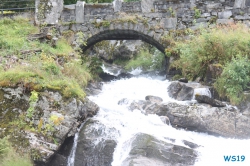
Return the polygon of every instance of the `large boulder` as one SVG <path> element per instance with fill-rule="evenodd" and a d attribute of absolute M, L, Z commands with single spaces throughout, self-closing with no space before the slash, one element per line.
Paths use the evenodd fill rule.
<path fill-rule="evenodd" d="M 170 121 L 171 125 L 178 128 L 182 128 L 193 131 L 205 132 L 210 134 L 223 136 L 227 137 L 242 138 L 250 138 L 250 116 L 249 111 L 245 111 L 242 113 L 238 110 L 231 106 L 223 107 L 213 107 L 207 104 L 194 104 L 188 105 L 173 103 L 159 103 L 151 101 L 139 100 L 141 101 L 135 101 L 130 104 L 130 110 L 138 109 L 142 111 L 142 113 L 147 114 L 155 114 L 162 117 L 167 116 Z"/>
<path fill-rule="evenodd" d="M 224 107 L 227 105 L 218 100 L 214 99 L 211 98 L 205 95 L 197 95 L 199 94 L 195 95 L 195 100 L 197 100 L 199 104 L 200 103 L 205 103 L 209 104 L 214 107 Z"/>
<path fill-rule="evenodd" d="M 195 161 L 197 157 L 197 153 L 194 149 L 181 146 L 159 140 L 156 138 L 147 134 L 140 133 L 136 135 L 135 135 L 131 144 L 131 149 L 129 152 L 129 156 L 122 164 L 122 166 L 157 166 L 183 166 L 194 165 Z"/>
<path fill-rule="evenodd" d="M 164 100 L 163 99 L 159 97 L 150 95 L 149 95 L 145 97 L 145 100 L 147 100 L 151 102 L 160 103 Z"/>
<path fill-rule="evenodd" d="M 185 84 L 178 82 L 173 82 L 169 85 L 168 90 L 168 92 L 169 96 L 179 101 L 190 100 L 193 98 L 194 90 L 193 88 L 185 85 Z"/>
<path fill-rule="evenodd" d="M 53 156 L 61 156 L 62 161 L 67 161 L 63 159 L 68 156 L 65 156 L 58 151 L 68 137 L 74 136 L 77 131 L 77 129 L 80 125 L 87 117 L 91 117 L 96 114 L 99 109 L 97 105 L 86 98 L 84 101 L 75 98 L 67 99 L 57 92 L 47 91 L 39 92 L 36 103 L 31 103 L 30 98 L 30 93 L 25 93 L 25 89 L 21 87 L 16 88 L 0 88 L 0 138 L 9 135 L 11 141 L 23 152 L 29 153 L 34 161 L 42 165 L 49 162 Z M 1 129 L 5 129 L 3 133 Z"/>
<path fill-rule="evenodd" d="M 175 99 L 177 98 L 178 94 L 182 88 L 182 84 L 178 82 L 173 82 L 169 85 L 168 90 L 168 92 L 169 96 Z"/>
<path fill-rule="evenodd" d="M 206 105 L 183 105 L 175 103 L 170 103 L 162 105 L 166 110 L 166 115 L 170 120 L 172 126 L 176 126 L 190 130 L 193 130 L 201 132 L 205 132 L 210 134 L 223 136 L 227 137 L 242 138 L 250 138 L 250 117 L 243 115 L 232 107 L 213 107 Z"/>
<path fill-rule="evenodd" d="M 110 138 L 112 137 L 106 138 L 104 130 L 105 130 L 105 126 L 97 121 L 90 119 L 84 124 L 82 128 L 79 133 L 78 142 L 75 154 L 75 161 L 74 166 L 111 166 L 111 164 L 113 160 L 113 156 L 114 150 L 116 146 L 116 141 L 112 139 Z"/>
<path fill-rule="evenodd" d="M 186 86 L 184 83 L 182 87 L 182 88 L 179 92 L 177 96 L 176 100 L 180 101 L 191 100 L 193 98 L 194 90 L 192 87 Z"/>

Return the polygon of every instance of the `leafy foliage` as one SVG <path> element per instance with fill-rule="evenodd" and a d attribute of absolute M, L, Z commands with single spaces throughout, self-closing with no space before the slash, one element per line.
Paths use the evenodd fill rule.
<path fill-rule="evenodd" d="M 199 34 L 187 41 L 180 41 L 176 43 L 173 49 L 181 57 L 170 66 L 181 69 L 184 76 L 192 80 L 198 77 L 204 78 L 207 69 L 209 64 L 217 63 L 223 66 L 227 63 L 231 61 L 232 57 L 234 57 L 239 54 L 242 55 L 250 55 L 250 42 L 249 29 L 244 26 L 240 24 L 234 24 L 226 26 L 219 26 L 212 29 L 202 29 Z"/>
<path fill-rule="evenodd" d="M 162 67 L 162 63 L 164 59 L 164 55 L 157 50 L 156 49 L 154 53 L 150 53 L 149 50 L 147 50 L 143 49 L 145 50 L 140 50 L 140 51 L 136 57 L 128 62 L 125 67 L 126 70 L 129 70 L 137 68 L 142 68 L 144 70 L 154 70 L 161 69 Z"/>
<path fill-rule="evenodd" d="M 230 100 L 231 103 L 235 104 L 239 104 L 239 102 L 243 100 L 244 95 L 243 94 L 243 90 L 247 88 L 247 86 L 250 81 L 250 63 L 249 59 L 245 56 L 245 57 L 238 55 L 237 57 L 232 59 L 232 61 L 227 63 L 224 68 L 223 72 L 220 77 L 216 80 L 215 85 L 216 90 L 218 91 L 221 96 L 227 96 Z"/>
<path fill-rule="evenodd" d="M 29 105 L 30 105 L 27 111 L 26 117 L 27 116 L 29 118 L 31 118 L 33 115 L 34 110 L 35 106 L 36 102 L 37 104 L 38 98 L 38 93 L 36 91 L 32 91 L 31 94 L 30 98 L 29 99 Z"/>

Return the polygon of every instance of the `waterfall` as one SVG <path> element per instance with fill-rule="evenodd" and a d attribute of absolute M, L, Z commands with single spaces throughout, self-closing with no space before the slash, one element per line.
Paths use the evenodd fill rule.
<path fill-rule="evenodd" d="M 77 141 L 79 136 L 79 132 L 84 125 L 86 123 L 82 123 L 79 129 L 78 128 L 78 132 L 75 134 L 74 138 L 74 141 L 70 154 L 68 158 L 67 165 L 68 166 L 74 166 L 74 160 L 75 162 L 74 158 L 75 160 L 75 154 L 77 146 Z M 86 119 L 85 122 L 87 121 Z"/>
<path fill-rule="evenodd" d="M 126 162 L 131 156 L 131 150 L 135 137 L 139 133 L 143 133 L 152 136 L 161 142 L 166 143 L 172 143 L 172 144 L 188 148 L 188 146 L 184 144 L 184 140 L 192 142 L 200 146 L 196 150 L 198 153 L 197 161 L 196 159 L 194 166 L 212 166 L 210 165 L 227 166 L 245 166 L 250 165 L 250 140 L 232 139 L 212 136 L 205 133 L 201 133 L 176 129 L 171 126 L 164 123 L 159 116 L 152 114 L 146 115 L 140 110 L 129 110 L 128 108 L 131 102 L 134 101 L 144 100 L 146 95 L 152 95 L 161 97 L 164 102 L 175 102 L 185 104 L 189 103 L 185 101 L 176 101 L 168 96 L 167 89 L 171 82 L 163 79 L 165 78 L 157 79 L 150 77 L 137 76 L 129 79 L 123 79 L 106 83 L 104 83 L 102 91 L 99 95 L 88 97 L 94 102 L 99 105 L 100 109 L 98 113 L 93 119 L 99 123 L 94 125 L 98 130 L 102 130 L 103 139 L 113 139 L 117 144 L 113 154 L 112 166 L 127 166 Z M 225 162 L 224 156 L 229 155 L 236 155 L 245 156 L 245 161 L 236 163 L 230 162 Z M 74 145 L 72 149 L 71 155 L 68 161 L 68 166 L 74 166 L 74 161 L 75 151 L 77 144 L 78 135 L 76 134 L 74 141 Z M 210 91 L 206 88 L 196 88 L 195 93 L 211 96 Z M 124 98 L 128 99 L 122 104 L 118 104 L 119 101 Z M 101 139 L 94 143 L 93 149 L 101 141 Z M 162 166 L 158 160 L 153 162 L 159 164 L 154 166 Z M 140 162 L 147 159 L 141 158 Z"/>

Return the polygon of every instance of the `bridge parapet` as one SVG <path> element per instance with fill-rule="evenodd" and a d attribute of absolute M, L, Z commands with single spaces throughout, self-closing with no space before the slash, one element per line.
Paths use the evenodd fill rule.
<path fill-rule="evenodd" d="M 52 21 L 44 19 L 40 21 L 49 24 L 59 23 L 61 32 L 69 30 L 76 32 L 83 32 L 82 40 L 87 43 L 87 48 L 101 40 L 110 40 L 114 39 L 118 40 L 127 39 L 140 39 L 152 44 L 164 52 L 164 48 L 166 47 L 162 41 L 162 37 L 172 30 L 179 30 L 188 28 L 193 29 L 199 28 L 201 26 L 207 26 L 211 23 L 225 24 L 239 21 L 247 23 L 250 25 L 250 2 L 243 0 L 217 0 L 213 1 L 201 0 L 197 1 L 193 0 L 143 0 L 140 2 L 131 2 L 127 3 L 117 0 L 113 3 L 99 4 L 86 4 L 83 2 L 78 1 L 77 4 L 69 5 L 64 6 L 62 10 L 61 8 L 51 10 L 59 16 L 56 21 Z M 54 1 L 60 4 L 60 0 L 38 0 L 41 1 Z M 51 2 L 50 8 L 56 8 Z M 46 14 L 43 13 L 46 19 Z M 39 6 L 37 9 L 39 13 Z"/>

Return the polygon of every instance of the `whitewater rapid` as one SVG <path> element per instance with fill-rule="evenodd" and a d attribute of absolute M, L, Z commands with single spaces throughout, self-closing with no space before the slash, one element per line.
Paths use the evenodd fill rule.
<path fill-rule="evenodd" d="M 131 140 L 136 133 L 143 133 L 151 135 L 160 140 L 189 148 L 181 140 L 186 140 L 194 143 L 200 145 L 200 147 L 196 149 L 198 152 L 198 158 L 194 166 L 250 166 L 250 140 L 227 139 L 225 138 L 212 136 L 205 133 L 201 133 L 182 130 L 178 130 L 162 122 L 159 116 L 155 115 L 145 115 L 139 110 L 130 111 L 127 107 L 129 106 L 130 102 L 122 105 L 118 105 L 118 101 L 125 98 L 129 101 L 145 100 L 145 96 L 150 95 L 161 97 L 164 102 L 176 102 L 184 104 L 188 104 L 188 102 L 182 102 L 174 100 L 168 96 L 167 89 L 171 82 L 161 77 L 154 77 L 156 78 L 141 76 L 128 79 L 123 79 L 106 83 L 103 84 L 102 92 L 98 95 L 89 97 L 89 99 L 96 103 L 101 109 L 93 119 L 97 120 L 105 126 L 103 137 L 106 138 L 111 138 L 117 141 L 117 146 L 114 152 L 112 166 L 122 166 L 122 162 L 127 158 L 130 150 Z M 245 155 L 245 162 L 225 162 L 224 157 L 226 155 Z M 199 93 L 204 93 L 209 95 L 208 89 L 204 88 L 199 90 Z M 171 138 L 176 140 L 174 143 L 165 138 Z"/>

